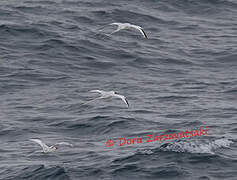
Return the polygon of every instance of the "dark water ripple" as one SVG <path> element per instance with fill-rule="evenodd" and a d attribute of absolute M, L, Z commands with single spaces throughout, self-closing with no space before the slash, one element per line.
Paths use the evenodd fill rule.
<path fill-rule="evenodd" d="M 1 141 L 0 152 L 1 167 L 0 172 L 0 180 L 39 180 L 114 179 L 118 180 L 133 179 L 145 180 L 150 179 L 224 179 L 235 180 L 237 176 L 237 125 L 236 121 L 237 117 L 237 47 L 237 2 L 233 0 L 136 0 L 132 2 L 123 0 L 116 1 L 102 0 L 61 0 L 1 0 L 0 5 L 0 136 Z M 159 135 L 177 133 L 187 130 L 199 129 L 201 127 L 208 127 L 208 135 L 164 142 L 145 143 L 148 135 Z M 128 110 L 120 100 L 99 101 L 85 105 L 83 103 L 94 98 L 93 94 L 88 91 L 93 89 L 115 90 L 127 96 L 131 106 Z M 113 22 L 129 22 L 144 27 L 149 39 L 144 39 L 138 32 L 126 30 L 107 36 L 114 28 L 108 27 L 98 33 L 99 28 Z M 30 138 L 40 138 L 48 144 L 64 141 L 74 144 L 74 148 L 63 148 L 52 154 L 41 154 L 37 145 L 29 141 Z M 119 146 L 120 138 L 136 138 L 141 137 L 144 143 L 138 144 Z M 109 138 L 117 141 L 114 147 L 106 148 L 106 142 Z"/>

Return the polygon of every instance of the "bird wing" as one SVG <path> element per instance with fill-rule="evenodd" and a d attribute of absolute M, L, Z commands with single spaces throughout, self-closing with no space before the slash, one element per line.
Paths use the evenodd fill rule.
<path fill-rule="evenodd" d="M 121 99 L 127 104 L 128 108 L 129 106 L 129 104 L 126 98 L 125 97 Z"/>
<path fill-rule="evenodd" d="M 73 147 L 73 145 L 67 142 L 61 142 L 54 144 L 57 145 L 64 145 L 68 146 Z"/>
<path fill-rule="evenodd" d="M 44 151 L 50 147 L 45 144 L 39 139 L 30 139 L 30 141 L 36 142 L 38 144 L 42 147 L 43 151 Z"/>
<path fill-rule="evenodd" d="M 82 105 L 80 106 L 85 105 L 92 102 L 97 100 L 100 99 L 107 98 L 106 94 L 105 96 L 106 92 L 105 91 L 99 90 L 91 90 L 90 92 L 96 93 L 100 93 L 102 95 L 100 97 L 93 99 L 82 104 Z"/>
<path fill-rule="evenodd" d="M 143 35 L 144 37 L 148 39 L 148 38 L 145 32 L 142 28 L 139 28 L 139 30 Z"/>
<path fill-rule="evenodd" d="M 123 23 L 112 23 L 108 25 L 116 25 L 117 27 L 117 29 L 112 32 L 109 34 L 108 33 L 109 36 L 119 31 L 124 28 L 126 27 L 123 27 Z"/>
<path fill-rule="evenodd" d="M 148 39 L 148 38 L 145 32 L 140 26 L 134 25 L 130 25 L 130 27 L 135 29 L 139 30 L 139 31 L 144 37 Z"/>
<path fill-rule="evenodd" d="M 121 23 L 112 23 L 108 25 L 114 25 L 121 26 L 123 24 Z"/>
<path fill-rule="evenodd" d="M 90 92 L 103 94 L 104 91 L 100 90 L 91 90 Z"/>
<path fill-rule="evenodd" d="M 125 96 L 121 95 L 117 95 L 117 93 L 115 96 L 123 100 L 123 101 L 129 108 L 129 104 Z"/>

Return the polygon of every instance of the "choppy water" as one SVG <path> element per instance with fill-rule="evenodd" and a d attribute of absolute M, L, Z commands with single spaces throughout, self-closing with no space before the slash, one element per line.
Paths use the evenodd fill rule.
<path fill-rule="evenodd" d="M 237 180 L 237 38 L 237 2 L 233 0 L 137 0 L 131 1 L 121 0 L 117 1 L 105 0 L 1 0 L 0 7 L 0 138 L 0 180 L 43 180 L 114 179 L 118 180 L 131 179 L 206 179 Z M 199 128 L 208 126 L 208 135 L 162 143 L 146 143 L 120 147 L 106 147 L 106 139 L 113 139 L 117 141 L 120 137 L 144 137 L 149 134 L 158 135 Z M 121 100 L 100 101 L 83 106 L 80 105 L 95 96 L 87 91 L 92 89 L 115 90 L 127 97 L 131 105 L 128 110 Z M 145 29 L 149 39 L 144 39 L 138 32 L 125 30 L 108 36 L 102 31 L 98 33 L 97 29 L 113 22 L 127 22 L 139 25 Z M 30 138 L 40 138 L 50 145 L 63 140 L 74 144 L 73 148 L 63 148 L 51 154 L 40 154 L 38 145 L 29 141 Z"/>

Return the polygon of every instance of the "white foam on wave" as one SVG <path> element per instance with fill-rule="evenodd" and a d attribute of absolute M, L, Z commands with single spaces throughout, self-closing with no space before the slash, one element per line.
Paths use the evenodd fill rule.
<path fill-rule="evenodd" d="M 141 149 L 136 152 L 139 153 L 147 155 L 153 154 L 153 151 L 149 149 Z"/>
<path fill-rule="evenodd" d="M 162 145 L 160 148 L 161 150 L 166 151 L 181 152 L 198 153 L 204 153 L 215 154 L 215 150 L 223 147 L 225 148 L 230 147 L 230 145 L 234 142 L 228 139 L 222 138 L 223 139 L 218 139 L 207 143 L 203 143 L 182 141 L 166 144 Z"/>

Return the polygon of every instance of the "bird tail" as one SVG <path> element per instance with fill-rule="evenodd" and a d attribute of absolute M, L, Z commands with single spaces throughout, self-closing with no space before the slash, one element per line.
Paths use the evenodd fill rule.
<path fill-rule="evenodd" d="M 80 105 L 82 106 L 86 105 L 99 99 L 102 99 L 104 97 L 99 97 L 94 99 L 93 99 L 82 104 Z"/>

